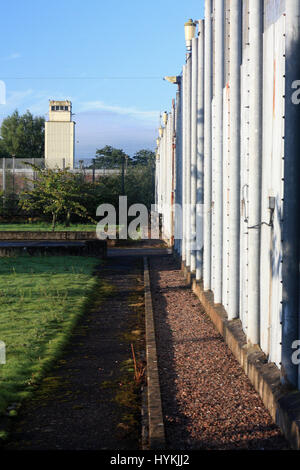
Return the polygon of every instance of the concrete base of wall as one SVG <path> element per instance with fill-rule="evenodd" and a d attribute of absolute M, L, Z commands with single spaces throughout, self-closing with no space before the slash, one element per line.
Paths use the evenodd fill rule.
<path fill-rule="evenodd" d="M 181 269 L 183 270 L 187 283 L 198 297 L 206 312 L 243 368 L 256 390 L 262 398 L 264 404 L 269 411 L 273 419 L 280 427 L 293 449 L 300 450 L 300 392 L 292 387 L 283 386 L 281 383 L 279 368 L 273 363 L 269 363 L 267 357 L 257 345 L 248 344 L 240 320 L 236 320 L 228 321 L 226 311 L 222 305 L 214 303 L 213 293 L 210 291 L 204 291 L 202 283 L 196 282 L 193 275 L 181 262 Z"/>

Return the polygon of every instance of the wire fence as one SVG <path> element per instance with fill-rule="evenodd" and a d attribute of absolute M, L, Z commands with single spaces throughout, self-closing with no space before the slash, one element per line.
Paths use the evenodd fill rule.
<path fill-rule="evenodd" d="M 6 194 L 14 193 L 18 194 L 22 191 L 27 189 L 33 184 L 30 182 L 36 179 L 37 175 L 31 165 L 41 168 L 45 168 L 45 160 L 42 158 L 29 158 L 25 159 L 17 158 L 0 158 L 0 191 Z M 79 163 L 79 167 L 68 171 L 72 173 L 77 174 L 81 174 L 83 178 L 86 182 L 95 182 L 106 176 L 120 174 L 121 169 L 117 168 L 109 169 L 111 168 L 87 168 L 83 162 Z"/>

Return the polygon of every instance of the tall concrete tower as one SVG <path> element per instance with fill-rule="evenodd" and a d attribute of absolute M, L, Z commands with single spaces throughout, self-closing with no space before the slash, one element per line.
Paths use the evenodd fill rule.
<path fill-rule="evenodd" d="M 74 153 L 75 131 L 75 124 L 72 120 L 72 103 L 69 101 L 59 101 L 49 100 L 49 121 L 45 122 L 45 163 L 48 168 L 61 168 L 68 167 L 72 169 L 74 168 Z"/>

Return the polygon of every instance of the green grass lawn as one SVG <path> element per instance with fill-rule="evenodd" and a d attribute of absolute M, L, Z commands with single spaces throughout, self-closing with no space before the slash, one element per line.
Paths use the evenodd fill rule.
<path fill-rule="evenodd" d="M 0 364 L 0 416 L 11 403 L 19 403 L 30 394 L 34 386 L 50 367 L 61 351 L 69 336 L 78 318 L 82 314 L 96 282 L 96 277 L 92 275 L 94 267 L 100 263 L 98 259 L 90 257 L 69 256 L 37 257 L 22 256 L 14 258 L 1 258 L 0 263 L 0 339 L 6 343 L 6 364 Z"/>
<path fill-rule="evenodd" d="M 14 223 L 16 224 L 8 223 L 0 223 L 0 231 L 52 231 L 50 223 L 44 222 L 38 222 L 34 223 Z M 54 231 L 96 231 L 96 224 L 73 224 L 69 227 L 67 227 L 63 224 L 57 224 Z"/>

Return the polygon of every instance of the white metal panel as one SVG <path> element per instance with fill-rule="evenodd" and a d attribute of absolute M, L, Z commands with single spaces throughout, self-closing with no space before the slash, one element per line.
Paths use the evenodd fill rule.
<path fill-rule="evenodd" d="M 268 22 L 264 32 L 264 69 L 263 92 L 264 96 L 263 109 L 263 159 L 262 182 L 262 199 L 261 203 L 262 211 L 261 246 L 261 277 L 260 281 L 261 295 L 260 345 L 263 351 L 269 356 L 269 360 L 280 366 L 281 356 L 281 341 L 282 275 L 281 271 L 282 251 L 281 241 L 282 237 L 281 230 L 282 202 L 283 194 L 282 189 L 284 145 L 284 118 L 285 60 L 284 56 L 285 50 L 285 16 L 276 14 L 276 23 Z M 271 213 L 270 206 L 270 197 L 275 198 L 275 208 L 273 225 L 269 227 Z M 270 13 L 271 1 L 267 5 Z"/>
<path fill-rule="evenodd" d="M 222 296 L 222 303 L 226 310 L 228 308 L 229 290 L 229 254 L 230 250 L 229 241 L 230 232 L 229 221 L 229 195 L 230 187 L 229 176 L 230 154 L 230 92 L 229 83 L 227 83 L 223 91 L 223 261 Z"/>
<path fill-rule="evenodd" d="M 198 115 L 197 120 L 197 220 L 196 224 L 197 230 L 197 234 L 198 238 L 200 230 L 200 240 L 197 238 L 196 272 L 196 281 L 200 281 L 203 276 L 203 245 L 204 225 L 203 214 L 204 192 L 204 180 L 203 176 L 204 164 L 204 91 L 204 47 L 205 43 L 204 38 L 204 20 L 200 20 L 199 25 L 198 54 L 198 82 L 197 105 L 197 111 Z"/>
<path fill-rule="evenodd" d="M 198 68 L 198 37 L 192 39 L 192 68 L 191 99 L 191 200 L 191 216 L 190 220 L 191 230 L 190 234 L 191 236 L 191 262 L 190 266 L 191 272 L 196 272 L 196 214 L 197 192 L 197 127 L 198 115 L 197 117 L 198 109 Z"/>
<path fill-rule="evenodd" d="M 172 114 L 170 111 L 168 122 L 168 151 L 169 149 L 168 156 L 168 175 L 169 173 L 168 182 L 167 198 L 168 210 L 168 239 L 171 240 L 173 231 L 172 228 L 172 193 L 173 171 L 173 166 L 172 162 L 173 152 L 172 144 L 173 138 L 173 119 Z"/>
<path fill-rule="evenodd" d="M 263 3 L 259 0 L 251 0 L 249 3 L 249 46 L 250 50 L 249 87 L 250 100 L 249 165 L 248 179 L 249 183 L 249 193 L 248 242 L 249 253 L 248 260 L 248 288 L 249 292 L 248 301 L 248 319 L 247 340 L 253 344 L 259 344 L 260 340 L 260 242 L 261 220 L 261 175 L 262 153 L 262 88 L 263 48 L 262 33 Z"/>
<path fill-rule="evenodd" d="M 273 127 L 274 111 L 273 107 L 274 97 L 274 66 L 275 62 L 274 53 L 274 26 L 272 23 L 269 28 L 264 32 L 264 71 L 263 82 L 264 86 L 263 95 L 263 149 L 262 172 L 262 189 L 261 214 L 262 220 L 268 223 L 270 214 L 269 207 L 269 191 L 271 187 L 270 177 L 272 169 L 273 135 Z M 260 310 L 261 314 L 260 323 L 260 344 L 263 351 L 269 355 L 270 346 L 271 309 L 272 284 L 271 259 L 271 228 L 264 223 L 261 227 L 261 262 L 260 271 L 261 275 L 260 282 L 261 295 L 260 302 Z"/>
<path fill-rule="evenodd" d="M 184 262 L 186 259 L 186 65 L 183 65 L 182 86 L 182 235 L 182 261 Z"/>
<path fill-rule="evenodd" d="M 281 222 L 283 209 L 283 169 L 284 147 L 284 127 L 285 123 L 284 116 L 285 100 L 284 102 L 285 85 L 285 17 L 282 13 L 275 25 L 274 32 L 274 50 L 275 54 L 274 73 L 274 118 L 273 123 L 274 127 L 273 136 L 272 186 L 272 197 L 274 194 L 276 202 L 274 218 L 274 226 L 272 236 L 272 292 L 271 315 L 271 337 L 270 360 L 274 362 L 279 366 L 281 362 L 281 342 L 282 330 L 281 326 L 282 308 L 282 228 Z"/>
<path fill-rule="evenodd" d="M 214 203 L 212 214 L 213 222 L 214 256 L 214 303 L 222 303 L 222 278 L 223 258 L 222 260 L 223 250 L 222 242 L 223 234 L 223 98 L 224 74 L 224 0 L 218 0 L 215 4 L 215 40 L 214 65 L 215 87 L 215 94 L 214 98 L 215 104 L 215 149 L 213 157 L 213 181 Z"/>
<path fill-rule="evenodd" d="M 226 310 L 227 310 L 229 303 L 229 254 L 230 250 L 229 243 L 229 193 L 230 189 L 229 184 L 230 146 L 230 87 L 229 83 L 230 75 L 230 0 L 225 0 L 225 11 L 224 20 L 225 24 L 224 31 L 224 77 L 223 100 L 223 176 L 222 180 L 223 192 L 223 206 L 222 210 L 223 214 L 222 254 L 223 258 L 222 269 L 222 303 Z"/>
<path fill-rule="evenodd" d="M 211 197 L 211 207 L 206 209 L 211 212 L 211 289 L 214 293 L 216 284 L 215 282 L 215 278 L 216 262 L 215 264 L 216 254 L 215 240 L 216 232 L 216 222 L 214 214 L 214 203 L 216 194 L 215 193 L 215 187 L 216 183 L 215 176 L 215 168 L 216 164 L 215 159 L 215 151 L 216 133 L 215 118 L 216 114 L 215 103 L 215 97 L 213 97 L 212 102 L 212 175 L 211 182 L 212 186 Z"/>
<path fill-rule="evenodd" d="M 243 56 L 241 70 L 241 205 L 240 256 L 240 318 L 242 322 L 244 332 L 247 333 L 248 319 L 248 212 L 249 208 L 248 191 L 248 179 L 249 157 L 249 122 L 250 118 L 249 107 L 249 46 L 245 45 L 243 49 Z"/>
<path fill-rule="evenodd" d="M 212 196 L 211 192 L 212 184 L 212 162 L 211 158 L 212 146 L 212 93 L 213 89 L 212 62 L 213 58 L 212 17 L 212 2 L 209 0 L 205 0 L 205 17 L 204 62 L 204 163 L 203 167 L 204 171 L 203 179 L 204 189 L 204 205 L 203 222 L 204 226 L 203 231 L 203 286 L 205 291 L 211 289 L 211 239 L 211 206 Z"/>

